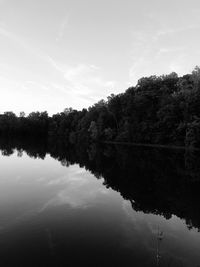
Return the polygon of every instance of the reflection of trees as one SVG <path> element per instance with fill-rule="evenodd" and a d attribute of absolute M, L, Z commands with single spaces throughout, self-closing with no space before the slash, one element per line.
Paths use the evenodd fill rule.
<path fill-rule="evenodd" d="M 14 153 L 14 149 L 10 148 L 6 148 L 1 151 L 1 152 L 3 156 L 9 156 L 13 154 Z"/>
<path fill-rule="evenodd" d="M 24 150 L 20 149 L 17 151 L 17 156 L 20 157 L 24 156 L 23 155 L 23 151 Z"/>
<path fill-rule="evenodd" d="M 3 138 L 5 139 L 0 139 L 0 148 L 2 152 L 3 155 L 7 155 L 8 156 L 14 153 L 15 150 L 17 150 L 17 156 L 20 157 L 22 156 L 24 150 L 25 152 L 26 150 L 27 155 L 33 158 L 39 158 L 44 159 L 47 152 L 46 142 L 45 140 L 41 140 L 27 139 L 20 140 L 10 139 Z"/>
<path fill-rule="evenodd" d="M 0 147 L 4 155 L 11 155 L 16 148 L 20 156 L 23 150 L 30 156 L 34 158 L 44 158 L 47 153 L 60 162 L 64 166 L 68 166 L 71 164 L 79 164 L 80 167 L 84 167 L 95 175 L 97 178 L 104 177 L 106 186 L 118 191 L 124 198 L 130 200 L 132 205 L 135 210 L 141 210 L 147 213 L 161 214 L 168 218 L 173 214 L 185 219 L 189 229 L 193 226 L 200 228 L 200 216 L 199 212 L 200 204 L 200 196 L 199 192 L 200 186 L 200 170 L 198 162 L 200 156 L 196 153 L 187 151 L 185 154 L 181 151 L 160 150 L 143 148 L 131 148 L 119 146 L 117 147 L 107 146 L 98 147 L 93 144 L 88 147 L 86 143 L 81 146 L 71 146 L 65 147 L 62 142 L 49 142 L 48 145 L 46 141 L 36 142 L 28 140 L 18 141 L 5 140 L 0 142 Z"/>

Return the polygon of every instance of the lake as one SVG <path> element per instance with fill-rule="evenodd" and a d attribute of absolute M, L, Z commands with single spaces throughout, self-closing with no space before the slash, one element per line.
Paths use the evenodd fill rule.
<path fill-rule="evenodd" d="M 199 169 L 192 160 L 177 152 L 172 155 L 168 152 L 162 158 L 159 153 L 151 150 L 135 151 L 133 147 L 128 153 L 126 149 L 107 147 L 100 152 L 95 147 L 82 151 L 88 156 L 81 156 L 81 152 L 74 155 L 73 150 L 61 152 L 56 148 L 11 146 L 1 144 L 0 164 L 1 168 L 0 179 L 0 252 L 1 266 L 61 266 L 166 266 L 200 266 L 200 234 L 198 230 L 200 225 L 199 212 Z"/>

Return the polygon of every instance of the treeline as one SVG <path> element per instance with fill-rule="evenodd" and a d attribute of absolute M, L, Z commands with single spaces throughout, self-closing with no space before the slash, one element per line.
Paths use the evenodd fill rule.
<path fill-rule="evenodd" d="M 68 108 L 61 112 L 50 117 L 46 112 L 33 112 L 26 116 L 22 111 L 18 117 L 12 112 L 6 112 L 0 115 L 0 135 L 9 136 L 33 136 L 61 139 L 66 143 L 73 144 L 95 141 L 110 141 L 159 144 L 200 147 L 200 68 L 196 67 L 192 73 L 179 77 L 175 72 L 168 75 L 144 77 L 140 79 L 135 87 L 130 87 L 124 93 L 109 96 L 106 101 L 102 100 L 87 109 L 79 111 Z"/>

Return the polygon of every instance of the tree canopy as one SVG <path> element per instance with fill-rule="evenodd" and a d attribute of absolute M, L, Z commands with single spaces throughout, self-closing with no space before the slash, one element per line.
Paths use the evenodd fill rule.
<path fill-rule="evenodd" d="M 113 94 L 107 97 L 107 101 L 102 100 L 87 109 L 79 111 L 67 107 L 63 112 L 48 116 L 47 112 L 33 112 L 26 116 L 22 111 L 18 117 L 12 112 L 5 112 L 0 115 L 0 135 L 5 136 L 29 136 L 55 138 L 70 144 L 85 142 L 111 141 L 158 144 L 174 145 L 194 147 L 200 147 L 200 68 L 197 66 L 191 73 L 180 77 L 174 72 L 168 75 L 144 77 L 138 80 L 137 85 L 129 88 L 123 93 L 115 95 Z"/>

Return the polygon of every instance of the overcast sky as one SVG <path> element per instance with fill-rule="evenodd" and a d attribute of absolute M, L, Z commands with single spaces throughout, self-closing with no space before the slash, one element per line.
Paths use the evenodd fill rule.
<path fill-rule="evenodd" d="M 144 76 L 165 74 L 175 71 L 180 75 L 191 72 L 196 65 L 200 65 L 200 1 L 184 0 L 69 0 L 0 0 L 0 112 L 11 110 L 17 113 L 21 111 L 30 112 L 36 110 L 42 111 L 47 110 L 50 114 L 63 111 L 65 107 L 72 107 L 78 109 L 89 106 L 111 94 L 125 91 L 131 85 L 135 85 L 138 79 Z"/>

